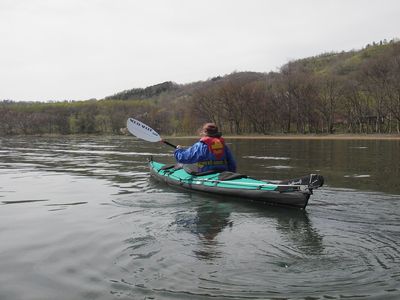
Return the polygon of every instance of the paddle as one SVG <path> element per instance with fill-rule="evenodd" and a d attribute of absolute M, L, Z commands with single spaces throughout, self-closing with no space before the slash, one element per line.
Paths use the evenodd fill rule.
<path fill-rule="evenodd" d="M 146 141 L 153 142 L 161 142 L 165 144 L 174 148 L 178 147 L 162 139 L 158 133 L 148 126 L 141 122 L 137 120 L 132 118 L 128 118 L 127 123 L 127 128 L 130 133 L 135 136 Z"/>

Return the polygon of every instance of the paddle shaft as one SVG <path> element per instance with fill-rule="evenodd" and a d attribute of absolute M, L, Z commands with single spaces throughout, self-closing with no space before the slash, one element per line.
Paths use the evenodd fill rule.
<path fill-rule="evenodd" d="M 168 142 L 164 140 L 161 140 L 161 142 L 176 149 L 177 147 L 177 146 Z"/>

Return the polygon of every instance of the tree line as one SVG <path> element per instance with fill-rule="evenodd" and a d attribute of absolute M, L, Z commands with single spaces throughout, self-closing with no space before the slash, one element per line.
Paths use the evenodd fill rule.
<path fill-rule="evenodd" d="M 143 89 L 128 90 L 100 100 L 52 102 L 16 102 L 8 100 L 0 101 L 0 135 L 31 134 L 123 134 L 127 117 L 135 117 L 165 135 L 193 135 L 203 122 L 210 121 L 215 122 L 225 134 L 242 135 L 246 134 L 309 133 L 400 133 L 400 43 L 395 41 L 368 45 L 362 50 L 337 53 L 327 53 L 314 57 L 288 62 L 279 71 L 267 73 L 237 72 L 224 76 L 219 76 L 205 81 L 182 85 L 168 82 Z"/>

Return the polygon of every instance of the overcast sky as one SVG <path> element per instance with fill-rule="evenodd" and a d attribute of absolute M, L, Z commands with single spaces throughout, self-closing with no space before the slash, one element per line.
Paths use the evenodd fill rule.
<path fill-rule="evenodd" d="M 186 83 L 202 80 L 236 71 L 251 71 L 264 72 L 275 71 L 290 60 L 312 56 L 326 52 L 359 49 L 372 42 L 400 37 L 400 1 L 396 0 L 195 0 L 0 0 L 0 99 L 43 101 L 52 100 L 83 100 L 91 98 L 101 98 L 123 90 L 147 86 L 167 81 Z"/>

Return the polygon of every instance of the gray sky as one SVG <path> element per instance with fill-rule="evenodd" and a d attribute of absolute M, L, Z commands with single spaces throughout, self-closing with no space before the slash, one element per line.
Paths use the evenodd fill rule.
<path fill-rule="evenodd" d="M 144 87 L 166 81 L 186 83 L 202 80 L 236 71 L 252 71 L 265 72 L 274 71 L 290 60 L 316 55 L 326 52 L 359 49 L 372 42 L 400 37 L 400 1 L 394 0 L 183 0 L 0 0 L 0 99 L 27 100 L 80 100 L 104 97 L 126 89 Z"/>

